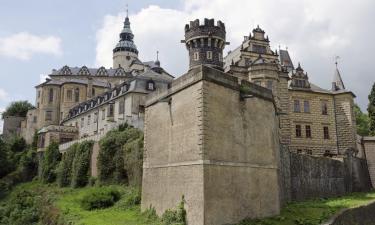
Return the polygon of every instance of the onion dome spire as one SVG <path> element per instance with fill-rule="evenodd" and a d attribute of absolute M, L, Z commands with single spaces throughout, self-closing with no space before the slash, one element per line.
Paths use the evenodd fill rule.
<path fill-rule="evenodd" d="M 134 35 L 130 27 L 130 21 L 128 15 L 128 9 L 125 11 L 127 12 L 123 28 L 119 36 L 120 38 L 119 42 L 113 50 L 113 52 L 123 51 L 127 51 L 132 52 L 136 54 L 138 54 L 138 51 L 136 46 L 134 43 L 133 38 L 134 40 Z"/>

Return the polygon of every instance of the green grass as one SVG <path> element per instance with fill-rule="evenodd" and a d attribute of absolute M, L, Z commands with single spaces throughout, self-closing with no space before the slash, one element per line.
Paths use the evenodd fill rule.
<path fill-rule="evenodd" d="M 263 219 L 259 220 L 254 220 L 248 219 L 243 221 L 238 225 L 317 225 L 328 220 L 331 217 L 342 209 L 349 208 L 353 208 L 370 203 L 370 202 L 375 201 L 375 192 L 368 193 L 354 193 L 343 197 L 335 198 L 323 199 L 319 199 L 302 202 L 297 202 L 289 204 L 281 210 L 281 214 L 278 216 Z"/>
<path fill-rule="evenodd" d="M 146 225 L 156 225 L 160 223 L 154 218 L 148 218 L 141 213 L 139 205 L 133 206 L 128 206 L 126 195 L 130 194 L 129 190 L 122 186 L 112 186 L 119 190 L 123 197 L 113 206 L 109 208 L 89 211 L 82 209 L 80 205 L 80 199 L 86 194 L 101 187 L 91 187 L 79 189 L 60 189 L 61 193 L 61 197 L 55 202 L 55 204 L 62 214 L 65 222 L 72 222 L 76 225 Z"/>
<path fill-rule="evenodd" d="M 88 187 L 76 189 L 66 188 L 59 188 L 56 184 L 49 185 L 41 184 L 38 182 L 32 182 L 19 185 L 13 189 L 12 193 L 22 190 L 28 189 L 45 196 L 48 195 L 56 214 L 61 215 L 62 219 L 66 224 L 83 225 L 161 225 L 160 219 L 152 216 L 147 216 L 140 211 L 140 205 L 133 202 L 139 203 L 137 190 L 122 186 L 115 185 L 111 187 L 117 189 L 121 194 L 121 199 L 110 208 L 89 211 L 82 208 L 80 204 L 81 198 L 88 193 L 92 192 L 102 187 Z M 319 199 L 296 203 L 291 203 L 282 209 L 281 214 L 277 216 L 260 220 L 245 220 L 238 225 L 317 225 L 323 222 L 342 209 L 347 208 L 352 208 L 367 204 L 375 200 L 375 192 L 369 193 L 355 193 L 339 198 Z M 0 205 L 7 204 L 9 197 L 0 200 Z"/>

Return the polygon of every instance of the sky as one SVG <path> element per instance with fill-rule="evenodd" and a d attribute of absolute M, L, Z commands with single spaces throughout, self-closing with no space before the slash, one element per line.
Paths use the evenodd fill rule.
<path fill-rule="evenodd" d="M 27 100 L 34 104 L 35 98 L 34 86 L 38 84 L 54 69 L 59 69 L 65 65 L 94 67 L 103 66 L 108 68 L 112 66 L 112 50 L 118 39 L 126 13 L 126 5 L 128 4 L 131 26 L 139 52 L 139 58 L 143 61 L 155 60 L 157 50 L 162 67 L 177 77 L 187 71 L 188 65 L 187 51 L 180 40 L 184 39 L 184 25 L 193 19 L 214 18 L 225 23 L 227 34 L 227 39 L 231 44 L 224 49 L 225 53 L 241 44 L 243 37 L 248 35 L 254 27 L 258 25 L 265 30 L 270 39 L 272 48 L 288 48 L 294 63 L 300 63 L 308 74 L 311 82 L 329 90 L 335 67 L 335 56 L 339 56 L 338 65 L 346 87 L 356 94 L 356 101 L 364 111 L 367 106 L 367 96 L 375 80 L 372 55 L 375 51 L 375 28 L 374 24 L 375 16 L 372 12 L 375 7 L 375 1 L 371 0 L 238 0 L 212 0 L 208 1 L 196 0 L 113 0 L 109 1 L 97 0 L 1 0 L 0 9 L 0 66 L 2 70 L 0 74 L 0 113 L 13 100 Z M 0 134 L 2 125 L 0 120 Z"/>

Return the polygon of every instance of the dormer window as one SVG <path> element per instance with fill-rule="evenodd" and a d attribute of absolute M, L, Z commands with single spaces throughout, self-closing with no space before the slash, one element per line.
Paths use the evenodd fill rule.
<path fill-rule="evenodd" d="M 154 81 L 151 80 L 147 82 L 147 84 L 146 89 L 151 91 L 155 90 L 155 85 Z"/>
<path fill-rule="evenodd" d="M 194 52 L 194 60 L 197 61 L 199 60 L 199 52 Z"/>

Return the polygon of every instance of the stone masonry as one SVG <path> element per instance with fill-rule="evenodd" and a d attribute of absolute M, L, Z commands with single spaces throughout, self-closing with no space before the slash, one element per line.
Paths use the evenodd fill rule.
<path fill-rule="evenodd" d="M 150 98 L 146 104 L 144 168 L 142 191 L 142 209 L 146 209 L 152 205 L 160 216 L 167 209 L 174 208 L 179 203 L 184 195 L 189 225 L 215 225 L 235 223 L 246 217 L 264 217 L 278 214 L 280 209 L 280 195 L 278 175 L 279 144 L 278 133 L 278 121 L 275 115 L 275 106 L 271 91 L 245 81 L 239 84 L 237 78 L 205 66 L 201 66 L 193 69 L 173 82 L 171 88 Z"/>

